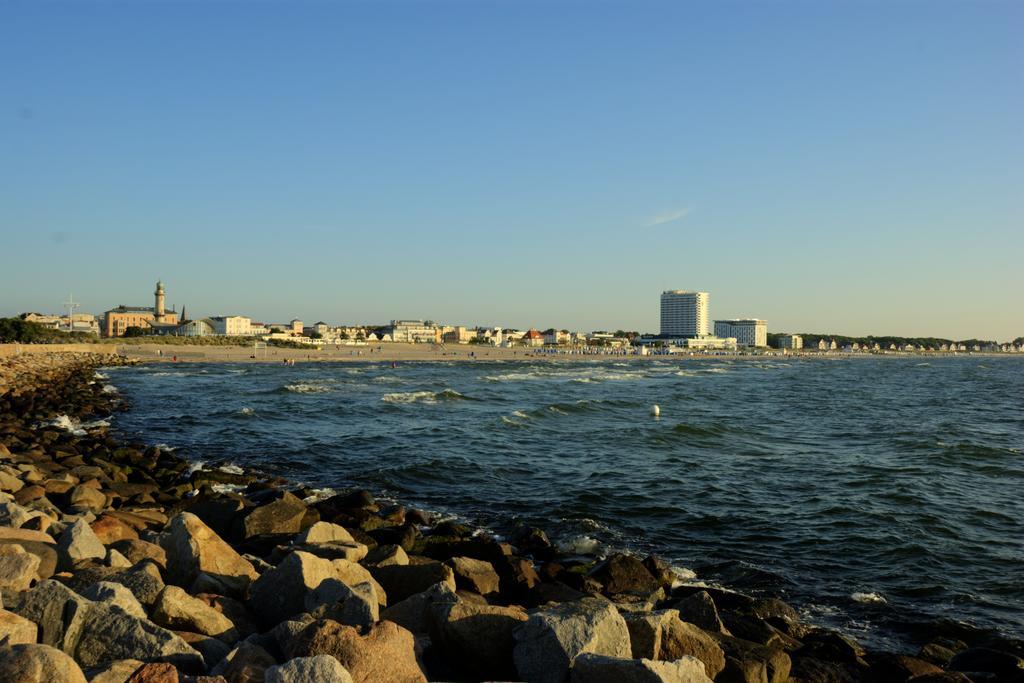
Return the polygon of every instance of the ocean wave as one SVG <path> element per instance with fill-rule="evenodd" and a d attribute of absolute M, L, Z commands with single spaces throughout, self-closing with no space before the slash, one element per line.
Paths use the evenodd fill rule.
<path fill-rule="evenodd" d="M 101 419 L 85 422 L 80 421 L 65 414 L 62 414 L 52 419 L 40 423 L 40 426 L 50 426 L 62 429 L 70 433 L 75 436 L 86 436 L 90 430 L 102 428 L 111 426 L 108 420 Z"/>
<path fill-rule="evenodd" d="M 220 465 L 217 469 L 222 472 L 233 474 L 241 475 L 245 473 L 243 468 L 233 463 L 228 463 L 226 464 Z"/>
<path fill-rule="evenodd" d="M 113 385 L 107 384 L 102 387 L 102 393 L 109 394 L 114 394 L 118 393 L 118 388 Z"/>
<path fill-rule="evenodd" d="M 715 424 L 704 426 L 693 425 L 684 423 L 679 423 L 671 429 L 676 433 L 685 435 L 700 436 L 717 436 L 729 432 L 729 428 L 723 425 Z"/>
<path fill-rule="evenodd" d="M 556 546 L 562 553 L 577 555 L 599 555 L 602 548 L 601 542 L 594 538 L 586 535 L 577 535 L 559 541 Z"/>
<path fill-rule="evenodd" d="M 308 393 L 325 393 L 335 390 L 329 384 L 327 380 L 319 380 L 321 381 L 301 382 L 283 385 L 280 389 L 286 392 L 307 394 Z"/>
<path fill-rule="evenodd" d="M 872 604 L 882 604 L 887 603 L 887 600 L 880 594 L 876 592 L 855 592 L 850 595 L 851 599 L 859 603 Z"/>
<path fill-rule="evenodd" d="M 427 390 L 408 392 L 398 392 L 385 394 L 381 399 L 384 402 L 394 404 L 421 403 L 434 404 L 445 401 L 464 400 L 470 398 L 452 389 L 445 389 L 437 392 Z"/>

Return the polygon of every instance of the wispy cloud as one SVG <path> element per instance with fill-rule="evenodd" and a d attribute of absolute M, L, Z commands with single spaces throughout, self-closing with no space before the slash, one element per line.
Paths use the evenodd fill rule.
<path fill-rule="evenodd" d="M 654 216 L 646 223 L 645 227 L 653 227 L 675 221 L 683 218 L 691 212 L 692 208 L 691 207 L 687 207 L 681 209 L 663 212 Z"/>

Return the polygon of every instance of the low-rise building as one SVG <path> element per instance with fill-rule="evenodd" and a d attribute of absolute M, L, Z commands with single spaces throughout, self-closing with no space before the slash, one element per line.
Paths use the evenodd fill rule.
<path fill-rule="evenodd" d="M 739 346 L 756 347 L 767 347 L 767 324 L 765 320 L 757 319 L 729 319 L 727 320 L 716 320 L 714 324 L 714 336 L 722 338 L 735 337 Z"/>
<path fill-rule="evenodd" d="M 387 333 L 393 342 L 420 343 L 441 343 L 440 328 L 430 321 L 416 320 L 392 320 Z"/>
<path fill-rule="evenodd" d="M 225 336 L 249 336 L 253 334 L 252 320 L 245 316 L 216 316 L 208 319 L 212 324 L 214 330 L 213 334 Z"/>
<path fill-rule="evenodd" d="M 530 328 L 522 337 L 522 341 L 526 346 L 533 347 L 540 347 L 544 345 L 545 341 L 544 335 L 534 328 Z"/>
<path fill-rule="evenodd" d="M 800 335 L 790 334 L 784 334 L 779 337 L 777 341 L 778 348 L 798 350 L 803 348 L 803 339 Z"/>

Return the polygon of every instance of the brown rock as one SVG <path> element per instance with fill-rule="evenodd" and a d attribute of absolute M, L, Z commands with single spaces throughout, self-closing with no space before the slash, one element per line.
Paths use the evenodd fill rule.
<path fill-rule="evenodd" d="M 4 546 L 4 552 L 0 553 L 0 590 L 11 592 L 27 591 L 38 579 L 38 569 L 40 565 L 40 558 L 26 551 L 18 545 Z"/>
<path fill-rule="evenodd" d="M 266 669 L 277 664 L 276 660 L 263 648 L 248 641 L 243 641 L 232 650 L 212 669 L 211 674 L 222 676 L 230 683 L 262 683 Z"/>
<path fill-rule="evenodd" d="M 291 658 L 325 654 L 333 656 L 349 672 L 356 683 L 372 683 L 381 680 L 381 672 L 387 672 L 387 680 L 391 683 L 423 683 L 427 680 L 419 666 L 414 649 L 414 639 L 412 633 L 389 621 L 383 621 L 374 625 L 365 636 L 360 636 L 355 628 L 342 625 L 332 620 L 321 620 L 311 623 L 289 642 L 287 655 Z"/>
<path fill-rule="evenodd" d="M 390 601 L 396 602 L 426 590 L 438 583 L 446 583 L 454 592 L 456 584 L 453 570 L 448 566 L 439 562 L 429 562 L 422 564 L 394 565 L 371 567 L 369 571 L 375 580 L 382 585 Z"/>
<path fill-rule="evenodd" d="M 622 593 L 651 593 L 659 587 L 659 582 L 644 565 L 642 561 L 630 555 L 620 554 L 615 554 L 597 566 L 589 575 L 601 583 L 605 593 L 612 595 Z"/>
<path fill-rule="evenodd" d="M 514 628 L 528 619 L 526 612 L 519 607 L 503 607 L 460 602 L 435 604 L 429 612 L 431 643 L 439 648 L 446 656 L 448 662 L 462 674 L 474 680 L 516 680 L 518 676 L 513 659 L 514 640 L 513 635 Z"/>
<path fill-rule="evenodd" d="M 136 530 L 121 520 L 110 515 L 104 514 L 99 517 L 93 522 L 90 525 L 94 533 L 104 545 L 108 545 L 114 542 L 129 539 L 138 539 L 138 534 Z"/>
<path fill-rule="evenodd" d="M 169 580 L 180 586 L 191 586 L 201 575 L 224 588 L 223 592 L 243 594 L 250 583 L 259 576 L 252 564 L 241 556 L 196 516 L 188 512 L 179 514 L 172 519 L 164 547 L 167 554 L 167 567 Z"/>
<path fill-rule="evenodd" d="M 308 508 L 300 499 L 288 492 L 284 492 L 279 499 L 254 509 L 246 516 L 243 522 L 243 535 L 245 539 L 249 539 L 262 536 L 298 533 L 301 529 L 303 519 Z"/>
<path fill-rule="evenodd" d="M 69 656 L 57 649 L 46 645 L 34 644 L 18 644 L 13 646 L 0 644 L 0 681 L 9 681 L 21 683 L 87 683 L 80 666 Z"/>
<path fill-rule="evenodd" d="M 227 643 L 232 643 L 238 640 L 238 633 L 231 620 L 201 600 L 191 596 L 179 587 L 171 585 L 165 587 L 158 597 L 151 612 L 151 618 L 153 622 L 173 630 L 183 630 L 215 637 Z"/>
<path fill-rule="evenodd" d="M 678 610 L 681 621 L 693 624 L 706 631 L 730 635 L 729 631 L 725 626 L 720 617 L 714 601 L 706 591 L 699 591 L 679 601 L 672 608 Z"/>
<path fill-rule="evenodd" d="M 146 663 L 136 670 L 128 679 L 126 683 L 178 683 L 179 678 L 178 673 L 174 666 L 168 663 Z"/>
<path fill-rule="evenodd" d="M 117 551 L 130 561 L 133 565 L 143 560 L 148 559 L 152 560 L 161 567 L 166 568 L 167 564 L 167 555 L 163 548 L 156 544 L 134 538 L 130 538 L 115 541 L 109 544 L 110 548 Z"/>
<path fill-rule="evenodd" d="M 6 640 L 7 645 L 26 644 L 33 644 L 37 642 L 38 628 L 35 623 L 16 614 L 0 608 L 0 641 Z"/>
<path fill-rule="evenodd" d="M 453 557 L 446 563 L 453 568 L 457 587 L 472 591 L 482 595 L 497 593 L 499 589 L 499 576 L 490 563 L 484 561 L 466 557 Z"/>

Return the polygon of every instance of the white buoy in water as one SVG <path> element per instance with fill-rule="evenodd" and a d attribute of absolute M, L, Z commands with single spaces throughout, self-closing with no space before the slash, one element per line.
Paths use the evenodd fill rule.
<path fill-rule="evenodd" d="M 651 415 L 656 417 L 660 416 L 660 407 L 656 404 L 652 407 L 651 411 Z"/>

